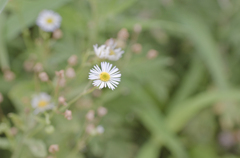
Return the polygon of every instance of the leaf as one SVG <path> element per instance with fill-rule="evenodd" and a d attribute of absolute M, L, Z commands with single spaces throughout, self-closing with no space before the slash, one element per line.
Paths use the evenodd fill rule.
<path fill-rule="evenodd" d="M 10 143 L 7 138 L 0 138 L 0 148 L 3 149 L 10 149 L 11 146 Z"/>
<path fill-rule="evenodd" d="M 178 139 L 168 128 L 161 113 L 160 112 L 156 107 L 153 102 L 143 90 L 139 85 L 135 84 L 133 82 L 127 86 L 131 87 L 134 91 L 133 96 L 138 102 L 138 106 L 133 109 L 137 112 L 139 118 L 147 129 L 151 132 L 151 134 L 157 138 L 157 140 L 161 140 L 162 144 L 167 146 L 172 153 L 176 158 L 186 158 L 188 157 L 186 152 Z"/>
<path fill-rule="evenodd" d="M 4 25 L 6 20 L 5 15 L 6 14 L 0 14 L 0 64 L 2 69 L 8 69 L 10 68 L 9 61 L 8 53 L 5 45 L 4 39 L 5 35 L 4 37 L 5 28 Z"/>
<path fill-rule="evenodd" d="M 226 65 L 223 60 L 223 58 L 219 52 L 218 48 L 216 43 L 212 37 L 212 35 L 205 22 L 198 16 L 182 10 L 178 9 L 176 9 L 175 16 L 178 17 L 183 24 L 182 25 L 185 30 L 186 33 L 192 41 L 197 49 L 199 54 L 202 58 L 202 59 L 206 64 L 209 69 L 210 72 L 215 83 L 218 87 L 222 89 L 226 89 L 229 88 L 229 85 L 227 77 L 228 76 L 224 70 L 226 69 Z"/>
<path fill-rule="evenodd" d="M 235 101 L 240 101 L 240 91 L 234 90 L 230 90 L 232 91 L 228 91 L 220 92 L 222 91 L 212 92 L 205 92 L 196 96 L 181 103 L 171 110 L 166 119 L 166 123 L 171 130 L 172 131 L 177 132 L 182 129 L 185 124 L 202 109 L 212 105 L 217 102 L 222 101 L 230 100 Z"/>
<path fill-rule="evenodd" d="M 22 130 L 23 131 L 26 129 L 24 125 L 23 120 L 17 115 L 13 113 L 9 113 L 8 115 L 11 120 L 15 126 Z"/>
<path fill-rule="evenodd" d="M 34 139 L 30 139 L 25 142 L 25 143 L 29 148 L 32 154 L 37 157 L 46 157 L 47 155 L 47 151 L 45 143 L 41 140 Z"/>
<path fill-rule="evenodd" d="M 159 152 L 159 150 L 160 152 L 159 147 L 162 145 L 158 143 L 160 142 L 155 142 L 157 141 L 153 138 L 152 138 L 147 142 L 140 148 L 138 153 L 136 157 L 137 158 L 158 158 Z"/>
<path fill-rule="evenodd" d="M 1 13 L 7 4 L 8 2 L 8 0 L 1 0 L 0 3 L 0 15 Z"/>
<path fill-rule="evenodd" d="M 194 57 L 191 64 L 190 68 L 186 74 L 184 74 L 184 77 L 182 82 L 178 88 L 176 92 L 172 98 L 171 101 L 168 106 L 171 108 L 174 106 L 179 105 L 178 103 L 185 100 L 186 99 L 192 94 L 195 92 L 198 87 L 203 75 L 205 71 L 204 66 L 197 56 L 194 56 Z"/>

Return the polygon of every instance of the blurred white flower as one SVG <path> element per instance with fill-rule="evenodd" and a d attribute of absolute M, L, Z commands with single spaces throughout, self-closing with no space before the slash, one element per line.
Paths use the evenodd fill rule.
<path fill-rule="evenodd" d="M 100 126 L 97 126 L 96 130 L 98 134 L 103 134 L 105 130 L 103 126 L 99 125 Z"/>
<path fill-rule="evenodd" d="M 55 11 L 49 10 L 43 10 L 39 15 L 37 19 L 36 24 L 43 30 L 47 32 L 52 32 L 59 28 L 60 27 L 62 18 L 61 17 L 59 14 L 54 12 Z"/>
<path fill-rule="evenodd" d="M 95 53 L 99 58 L 103 59 L 107 59 L 108 53 L 109 55 L 109 51 L 105 48 L 107 48 L 106 45 L 102 45 L 99 47 L 98 47 L 97 43 L 96 45 L 93 45 Z"/>
<path fill-rule="evenodd" d="M 108 52 L 107 59 L 114 61 L 120 60 L 119 59 L 123 56 L 121 55 L 125 52 L 124 51 L 120 49 L 122 48 L 116 48 L 117 43 L 113 40 L 115 39 L 113 39 L 112 38 L 108 40 L 108 44 L 106 49 Z"/>
<path fill-rule="evenodd" d="M 108 86 L 110 89 L 114 90 L 117 85 L 119 84 L 121 75 L 118 68 L 116 68 L 116 66 L 112 68 L 112 64 L 105 62 L 101 62 L 101 70 L 98 65 L 94 66 L 94 68 L 90 70 L 89 77 L 90 80 L 93 80 L 93 85 L 99 87 L 101 89 Z"/>
<path fill-rule="evenodd" d="M 37 113 L 43 112 L 47 110 L 55 108 L 54 107 L 54 103 L 51 102 L 51 96 L 46 93 L 43 92 L 38 95 L 35 95 L 32 100 L 31 102 L 32 106 L 35 110 L 34 111 L 35 114 L 39 114 Z"/>
<path fill-rule="evenodd" d="M 93 46 L 94 48 L 95 53 L 98 57 L 102 59 L 106 59 L 110 60 L 115 61 L 119 60 L 122 56 L 122 55 L 124 52 L 124 51 L 120 49 L 122 48 L 116 48 L 117 44 L 114 40 L 115 39 L 110 39 L 107 41 L 107 45 L 101 45 L 99 48 L 97 44 Z"/>

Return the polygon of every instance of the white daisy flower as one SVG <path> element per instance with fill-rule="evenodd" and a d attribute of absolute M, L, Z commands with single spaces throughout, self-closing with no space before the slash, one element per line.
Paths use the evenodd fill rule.
<path fill-rule="evenodd" d="M 108 50 L 108 54 L 107 58 L 110 60 L 115 61 L 119 60 L 122 56 L 122 55 L 124 52 L 124 51 L 120 49 L 122 48 L 116 48 L 117 44 L 114 40 L 114 38 L 113 40 L 112 38 L 108 40 L 107 48 L 106 49 Z"/>
<path fill-rule="evenodd" d="M 107 59 L 107 57 L 109 53 L 110 52 L 106 49 L 106 45 L 101 45 L 99 48 L 98 45 L 97 44 L 93 46 L 94 48 L 95 53 L 99 58 L 103 59 Z"/>
<path fill-rule="evenodd" d="M 59 14 L 54 12 L 55 11 L 49 10 L 43 10 L 39 15 L 37 19 L 36 24 L 43 30 L 47 32 L 52 32 L 59 28 L 60 27 L 62 18 L 61 17 Z"/>
<path fill-rule="evenodd" d="M 47 110 L 55 108 L 54 107 L 54 103 L 51 102 L 51 96 L 46 93 L 42 93 L 44 92 L 40 93 L 39 95 L 35 95 L 33 98 L 31 102 L 32 106 L 35 110 L 34 111 L 35 114 L 37 114 L 41 112 L 43 112 Z"/>
<path fill-rule="evenodd" d="M 90 70 L 89 77 L 90 80 L 93 80 L 93 85 L 99 87 L 101 89 L 105 87 L 107 87 L 113 90 L 117 87 L 118 83 L 119 85 L 121 75 L 118 68 L 116 68 L 116 66 L 112 68 L 112 64 L 105 62 L 101 62 L 101 70 L 98 65 L 94 66 L 94 68 Z"/>
<path fill-rule="evenodd" d="M 124 51 L 120 49 L 122 48 L 116 48 L 116 43 L 113 39 L 109 39 L 107 42 L 107 45 L 101 45 L 99 48 L 97 44 L 93 46 L 94 48 L 95 53 L 98 57 L 102 59 L 106 59 L 110 60 L 115 61 L 119 60 L 122 56 L 122 55 L 124 52 Z"/>

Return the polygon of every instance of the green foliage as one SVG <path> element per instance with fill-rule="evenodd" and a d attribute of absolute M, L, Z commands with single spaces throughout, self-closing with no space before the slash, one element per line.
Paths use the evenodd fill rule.
<path fill-rule="evenodd" d="M 3 96 L 3 102 L 0 95 L 0 154 L 5 158 L 10 154 L 12 158 L 56 157 L 61 158 L 69 157 L 74 158 L 236 158 L 240 157 L 239 147 L 240 143 L 239 136 L 240 119 L 239 114 L 240 91 L 238 89 L 240 82 L 239 64 L 240 60 L 239 32 L 240 21 L 239 0 L 148 0 L 11 0 L 0 0 L 0 92 Z M 119 68 L 121 75 L 121 82 L 115 90 L 106 89 L 95 91 L 91 87 L 88 77 L 89 70 L 95 65 L 105 60 L 97 58 L 92 47 L 95 44 L 102 45 L 108 38 L 115 38 L 120 41 L 125 52 L 118 61 L 107 61 Z M 40 12 L 45 9 L 53 10 L 61 15 L 62 21 L 60 29 L 62 37 L 56 38 L 53 33 L 46 33 L 36 25 L 36 20 Z M 35 115 L 32 105 L 32 99 L 34 95 L 44 91 L 49 94 L 56 105 L 54 109 Z M 71 67 L 76 73 L 75 77 L 66 77 L 61 86 L 59 77 L 54 73 L 62 69 L 66 70 Z M 102 125 L 105 129 L 104 134 L 97 134 L 95 130 L 90 134 L 86 131 L 87 125 Z M 119 36 L 118 31 L 125 27 L 129 33 L 129 37 L 123 41 Z M 86 120 L 86 113 L 90 110 L 95 110 L 95 121 Z M 100 117 L 97 111 L 101 105 L 109 110 L 106 116 Z M 51 153 L 47 150 L 51 144 L 59 144 L 59 152 Z M 42 71 L 47 72 L 49 82 L 42 82 L 39 76 Z M 72 111 L 73 119 L 67 120 L 63 109 L 68 109 Z M 76 55 L 79 61 L 75 64 L 71 65 L 68 60 L 71 55 Z M 133 51 L 133 45 L 139 42 L 143 49 L 139 52 Z M 58 96 L 64 96 L 67 101 L 63 104 L 58 103 Z M 157 50 L 156 56 L 151 57 L 148 52 L 152 49 Z M 43 64 L 40 72 L 36 70 L 37 63 Z M 136 26 L 141 26 L 141 30 L 136 32 Z"/>

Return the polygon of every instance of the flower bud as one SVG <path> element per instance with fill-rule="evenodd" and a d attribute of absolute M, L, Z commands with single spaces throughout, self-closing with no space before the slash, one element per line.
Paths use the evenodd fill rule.
<path fill-rule="evenodd" d="M 139 54 L 142 50 L 142 45 L 138 43 L 137 43 L 133 45 L 132 46 L 131 48 L 132 52 L 133 52 L 137 54 Z"/>
<path fill-rule="evenodd" d="M 62 33 L 61 29 L 57 29 L 53 32 L 53 36 L 52 37 L 57 40 L 61 38 L 62 38 L 63 33 Z"/>
<path fill-rule="evenodd" d="M 115 41 L 113 38 L 108 39 L 105 43 L 107 45 L 105 46 L 110 46 L 114 45 Z"/>
<path fill-rule="evenodd" d="M 93 134 L 95 130 L 95 126 L 92 124 L 88 124 L 86 128 L 86 132 L 89 134 Z"/>
<path fill-rule="evenodd" d="M 69 57 L 68 62 L 69 65 L 74 66 L 77 64 L 78 58 L 76 55 L 73 55 Z"/>
<path fill-rule="evenodd" d="M 49 125 L 45 127 L 45 132 L 48 134 L 52 134 L 54 131 L 55 130 L 54 126 L 50 125 Z"/>
<path fill-rule="evenodd" d="M 44 82 L 46 82 L 50 79 L 49 78 L 46 72 L 41 72 L 39 75 L 40 80 Z"/>
<path fill-rule="evenodd" d="M 158 52 L 156 50 L 152 49 L 148 51 L 147 56 L 148 59 L 153 59 L 157 57 L 158 56 Z"/>
<path fill-rule="evenodd" d="M 72 118 L 72 111 L 70 110 L 66 110 L 64 114 L 64 115 L 67 120 L 71 120 Z"/>
<path fill-rule="evenodd" d="M 3 100 L 3 96 L 1 92 L 0 95 L 0 103 L 2 103 L 4 99 Z"/>
<path fill-rule="evenodd" d="M 72 67 L 69 67 L 66 71 L 66 76 L 69 78 L 74 78 L 76 76 L 75 71 Z"/>
<path fill-rule="evenodd" d="M 4 79 L 7 81 L 11 81 L 15 79 L 15 74 L 10 70 L 5 70 L 4 73 Z"/>
<path fill-rule="evenodd" d="M 106 115 L 108 111 L 105 107 L 99 107 L 97 111 L 99 116 L 101 117 Z"/>
<path fill-rule="evenodd" d="M 58 98 L 59 104 L 64 105 L 66 105 L 66 101 L 64 97 L 62 96 L 61 96 Z"/>
<path fill-rule="evenodd" d="M 94 119 L 95 112 L 92 110 L 88 111 L 88 113 L 86 115 L 86 119 L 89 121 L 93 121 Z"/>
<path fill-rule="evenodd" d="M 100 126 L 97 126 L 96 130 L 98 134 L 103 134 L 105 130 L 103 126 L 99 125 Z"/>
<path fill-rule="evenodd" d="M 24 66 L 25 71 L 30 72 L 32 71 L 34 66 L 34 62 L 30 60 L 27 60 L 25 61 L 23 66 Z"/>
<path fill-rule="evenodd" d="M 64 70 L 59 70 L 61 71 L 55 71 L 56 76 L 60 78 L 64 78 Z"/>
<path fill-rule="evenodd" d="M 43 71 L 43 67 L 41 63 L 39 63 L 35 64 L 35 66 L 33 68 L 34 72 L 39 72 Z"/>
<path fill-rule="evenodd" d="M 127 40 L 129 36 L 128 30 L 126 28 L 122 28 L 118 33 L 118 39 L 125 40 Z"/>
<path fill-rule="evenodd" d="M 59 151 L 59 146 L 56 144 L 54 144 L 49 147 L 49 152 L 53 154 Z"/>
<path fill-rule="evenodd" d="M 135 31 L 133 32 L 140 33 L 142 30 L 142 26 L 139 24 L 135 24 L 133 30 Z"/>

